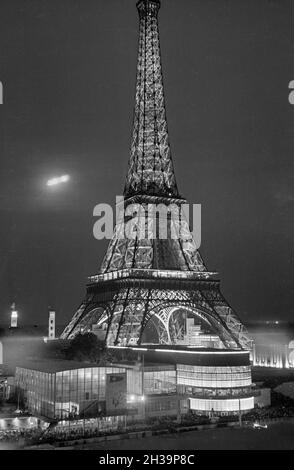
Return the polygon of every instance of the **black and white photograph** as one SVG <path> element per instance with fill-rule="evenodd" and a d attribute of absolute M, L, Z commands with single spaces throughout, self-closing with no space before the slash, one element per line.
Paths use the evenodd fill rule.
<path fill-rule="evenodd" d="M 86 464 L 138 469 L 142 465 L 196 466 L 207 452 L 238 451 L 243 453 L 294 450 L 294 0 L 0 0 L 0 450 L 46 462 L 46 456 L 76 456 Z"/>

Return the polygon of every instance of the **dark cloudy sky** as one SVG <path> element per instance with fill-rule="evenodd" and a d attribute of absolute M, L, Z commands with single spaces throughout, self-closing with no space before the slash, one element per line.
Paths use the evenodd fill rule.
<path fill-rule="evenodd" d="M 46 323 L 48 304 L 53 304 L 57 311 L 59 324 L 68 321 L 84 296 L 86 276 L 97 272 L 107 244 L 93 240 L 93 207 L 100 202 L 114 203 L 116 194 L 121 194 L 126 172 L 131 133 L 136 67 L 138 24 L 135 0 L 0 0 L 0 79 L 4 86 L 4 104 L 0 108 L 0 323 L 7 322 L 10 302 L 16 299 L 23 323 Z M 161 44 L 170 139 L 179 190 L 190 202 L 202 204 L 202 254 L 209 269 L 219 271 L 224 294 L 245 321 L 265 319 L 293 319 L 294 270 L 293 266 L 294 148 L 294 107 L 288 103 L 288 83 L 294 79 L 294 4 L 292 0 L 163 0 L 160 15 Z M 71 174 L 71 183 L 52 193 L 45 185 L 46 178 L 63 173 Z"/>

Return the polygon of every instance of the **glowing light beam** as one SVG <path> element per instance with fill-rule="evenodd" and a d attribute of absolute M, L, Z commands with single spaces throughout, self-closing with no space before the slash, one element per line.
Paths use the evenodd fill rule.
<path fill-rule="evenodd" d="M 49 186 L 55 186 L 64 183 L 68 182 L 70 178 L 69 175 L 63 175 L 61 176 L 52 178 L 47 181 L 46 185 Z"/>

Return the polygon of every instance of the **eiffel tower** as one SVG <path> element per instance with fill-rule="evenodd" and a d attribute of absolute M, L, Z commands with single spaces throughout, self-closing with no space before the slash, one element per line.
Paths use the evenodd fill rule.
<path fill-rule="evenodd" d="M 85 298 L 61 335 L 62 339 L 70 339 L 80 332 L 85 333 L 97 328 L 101 331 L 107 346 L 130 346 L 146 344 L 176 345 L 185 343 L 187 319 L 191 319 L 201 338 L 205 336 L 217 338 L 214 347 L 225 349 L 251 349 L 251 342 L 241 321 L 221 293 L 219 280 L 215 279 L 215 274 L 207 270 L 189 228 L 183 209 L 186 200 L 179 195 L 172 161 L 166 116 L 161 61 L 158 20 L 160 0 L 138 0 L 137 5 L 139 16 L 139 42 L 134 117 L 131 148 L 123 200 L 124 215 L 116 226 L 98 275 L 90 277 Z M 153 230 L 158 218 L 147 218 L 147 211 L 151 204 L 164 206 L 169 218 L 169 230 L 165 240 L 158 236 L 153 238 L 138 236 L 144 229 Z M 134 234 L 132 238 L 121 237 L 129 207 L 137 215 L 128 221 Z M 172 229 L 179 230 L 179 219 L 182 237 L 171 237 Z"/>

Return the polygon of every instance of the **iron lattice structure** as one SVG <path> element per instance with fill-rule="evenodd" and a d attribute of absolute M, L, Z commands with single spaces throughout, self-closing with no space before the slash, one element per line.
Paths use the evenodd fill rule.
<path fill-rule="evenodd" d="M 171 156 L 166 115 L 161 63 L 158 23 L 159 0 L 140 0 L 137 4 L 140 31 L 133 130 L 130 157 L 124 193 L 123 215 L 118 221 L 98 275 L 90 276 L 85 299 L 62 334 L 62 338 L 73 338 L 77 333 L 91 331 L 94 325 L 104 331 L 107 346 L 142 344 L 147 341 L 148 331 L 156 332 L 156 341 L 160 344 L 174 344 L 183 339 L 185 326 L 182 318 L 193 316 L 203 329 L 218 336 L 221 347 L 250 349 L 251 342 L 243 325 L 220 291 L 220 284 L 206 268 L 191 233 L 183 211 L 183 205 L 186 201 L 179 195 Z M 151 203 L 165 208 L 169 218 L 169 230 L 164 240 L 159 237 L 139 236 L 144 230 L 146 234 L 153 233 L 159 218 L 146 216 Z M 123 236 L 126 219 L 134 236 L 130 239 Z M 126 214 L 130 206 L 135 217 L 128 218 Z M 171 233 L 180 231 L 182 236 L 175 239 Z"/>
<path fill-rule="evenodd" d="M 129 165 L 125 188 L 125 195 L 130 196 L 136 194 L 146 194 L 159 196 L 178 197 L 178 191 L 172 161 L 168 134 L 160 54 L 159 30 L 157 17 L 161 2 L 153 1 L 142 1 L 137 4 L 139 14 L 140 24 L 136 90 L 132 141 Z"/>

